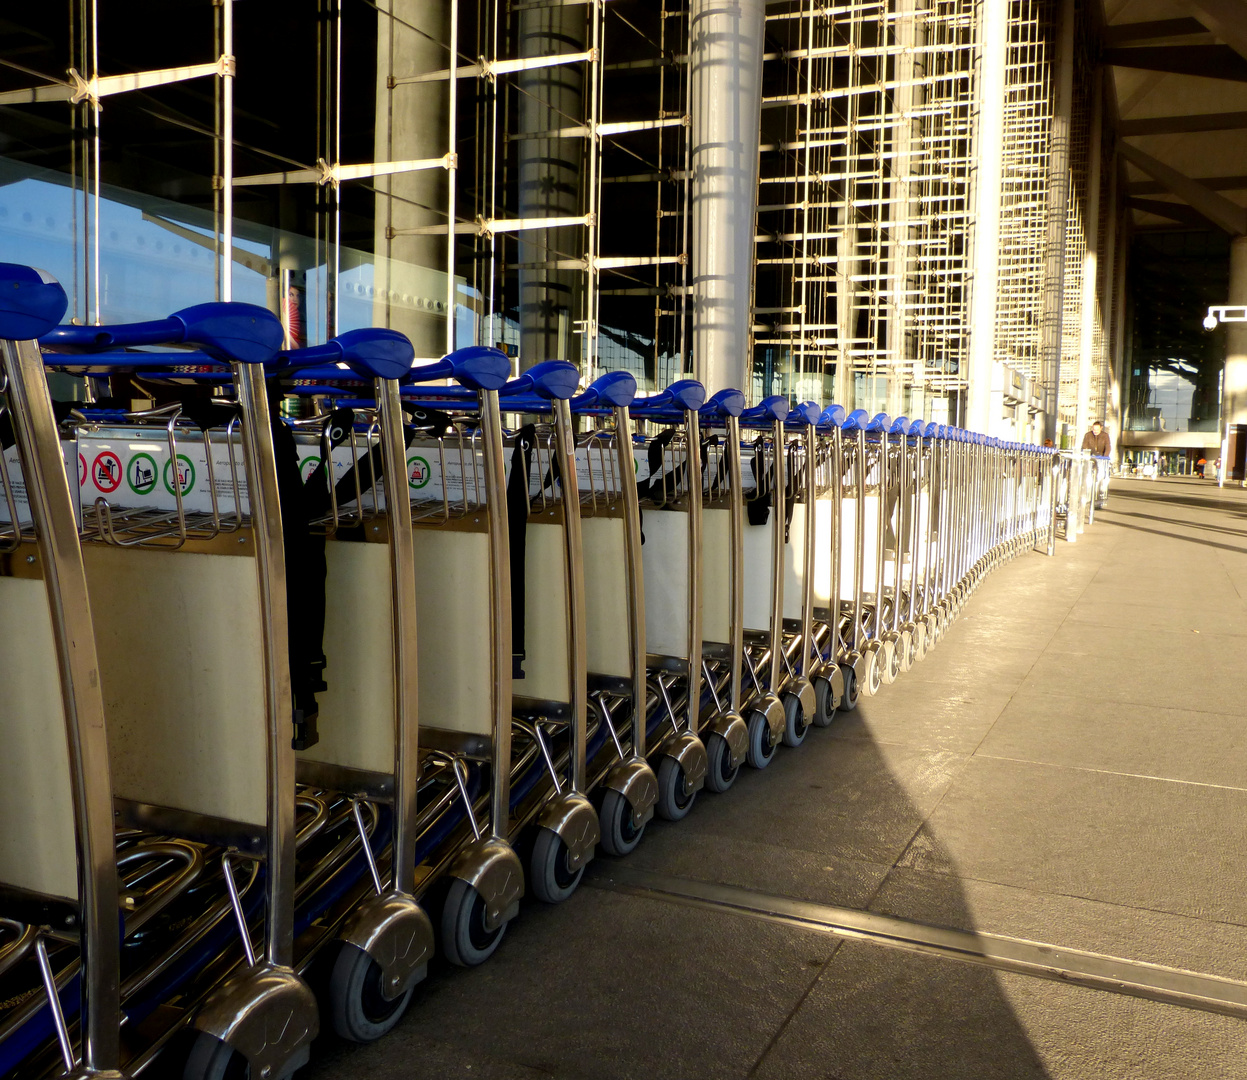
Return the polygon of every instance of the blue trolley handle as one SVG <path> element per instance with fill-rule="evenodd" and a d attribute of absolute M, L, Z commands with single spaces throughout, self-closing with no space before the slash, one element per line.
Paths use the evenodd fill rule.
<path fill-rule="evenodd" d="M 218 362 L 260 364 L 270 361 L 282 346 L 284 331 L 278 318 L 263 307 L 239 302 L 213 302 L 182 309 L 164 320 L 106 326 L 59 326 L 39 338 L 44 348 L 96 353 L 106 350 L 156 345 L 196 344 Z M 124 363 L 118 358 L 116 367 L 137 362 L 132 355 Z"/>

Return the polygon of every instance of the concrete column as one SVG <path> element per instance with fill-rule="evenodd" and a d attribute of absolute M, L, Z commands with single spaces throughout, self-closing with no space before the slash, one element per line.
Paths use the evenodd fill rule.
<path fill-rule="evenodd" d="M 581 338 L 575 332 L 575 321 L 581 317 L 584 272 L 553 269 L 539 264 L 583 257 L 587 243 L 583 226 L 529 231 L 519 234 L 518 253 L 519 269 L 520 361 L 523 370 L 545 360 L 561 359 L 579 363 Z M 519 216 L 525 218 L 576 216 L 585 212 L 581 197 L 581 171 L 587 142 L 579 138 L 539 139 L 523 137 L 518 142 Z M 584 116 L 584 65 L 579 63 L 536 69 L 518 75 L 516 101 L 519 133 L 543 132 L 574 125 Z M 538 57 L 586 50 L 588 4 L 544 7 L 526 6 L 516 13 L 519 57 Z"/>
<path fill-rule="evenodd" d="M 749 387 L 754 237 L 757 202 L 764 8 L 764 0 L 691 0 L 689 61 L 691 140 L 691 268 L 692 370 L 711 393 L 728 386 Z"/>
<path fill-rule="evenodd" d="M 973 265 L 966 428 L 990 434 L 996 423 L 991 411 L 998 291 L 1000 210 L 1003 156 L 1006 72 L 1008 37 L 1008 4 L 1003 0 L 984 0 L 980 7 L 979 108 L 975 143 Z"/>
<path fill-rule="evenodd" d="M 1060 386 L 1067 223 L 1070 180 L 1070 140 L 1072 113 L 1074 56 L 1075 0 L 1060 0 L 1057 45 L 1053 73 L 1054 106 L 1051 129 L 1048 168 L 1048 198 L 1044 303 L 1041 331 L 1041 384 L 1047 392 L 1048 410 L 1045 420 L 1045 437 L 1057 442 L 1059 438 Z"/>
<path fill-rule="evenodd" d="M 1105 423 L 1105 430 L 1109 432 L 1114 454 L 1119 443 L 1120 417 L 1118 410 L 1119 382 L 1117 351 L 1119 308 L 1114 299 L 1118 271 L 1120 263 L 1118 249 L 1120 242 L 1118 226 L 1119 217 L 1117 161 L 1115 151 L 1110 158 L 1107 195 L 1104 210 L 1107 215 L 1104 255 L 1102 307 L 1107 368 L 1103 399 L 1099 404 L 1099 412 Z"/>
<path fill-rule="evenodd" d="M 1232 425 L 1247 425 L 1247 322 L 1231 322 L 1226 324 L 1226 355 L 1223 385 L 1222 410 L 1222 430 L 1227 433 Z M 1231 241 L 1228 303 L 1232 305 L 1247 305 L 1247 237 L 1239 236 Z M 1245 478 L 1236 461 L 1224 462 L 1232 468 L 1226 478 L 1242 482 Z"/>
<path fill-rule="evenodd" d="M 441 357 L 447 342 L 446 236 L 392 236 L 388 230 L 447 225 L 448 172 L 438 169 L 376 178 L 374 322 L 404 332 L 412 341 L 418 358 Z M 441 157 L 448 149 L 449 82 L 389 85 L 389 79 L 454 67 L 448 49 L 450 31 L 448 0 L 376 0 L 378 15 L 375 162 Z"/>
<path fill-rule="evenodd" d="M 1098 310 L 1098 255 L 1102 158 L 1103 72 L 1098 71 L 1092 80 L 1091 101 L 1091 118 L 1088 147 L 1087 192 L 1084 226 L 1086 245 L 1082 268 L 1081 309 L 1078 381 L 1075 436 L 1079 445 L 1091 422 L 1091 386 L 1095 360 L 1095 333 Z"/>

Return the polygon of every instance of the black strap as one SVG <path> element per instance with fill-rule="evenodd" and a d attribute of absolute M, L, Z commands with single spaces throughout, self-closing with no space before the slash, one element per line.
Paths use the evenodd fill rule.
<path fill-rule="evenodd" d="M 786 546 L 790 541 L 790 534 L 795 505 L 794 493 L 796 489 L 798 470 L 794 467 L 786 470 L 785 495 L 785 517 L 784 540 Z M 794 446 L 789 451 L 794 462 L 796 453 Z M 779 460 L 777 453 L 777 465 Z"/>
<path fill-rule="evenodd" d="M 443 437 L 452 426 L 452 419 L 449 413 L 438 410 L 404 403 L 403 410 L 408 419 L 410 434 L 408 442 L 419 433 L 431 435 L 438 438 Z"/>
<path fill-rule="evenodd" d="M 512 679 L 524 679 L 523 663 L 526 657 L 525 642 L 525 591 L 526 535 L 529 510 L 528 485 L 536 432 L 535 426 L 531 424 L 523 427 L 516 433 L 506 494 L 508 522 L 511 587 L 512 625 Z"/>
<path fill-rule="evenodd" d="M 324 536 L 313 534 L 309 523 L 314 518 L 312 494 L 316 489 L 305 484 L 300 472 L 297 446 L 292 429 L 281 419 L 277 405 L 278 389 L 270 390 L 271 425 L 276 463 L 278 493 L 281 507 L 286 575 L 289 662 L 294 713 L 292 747 L 297 750 L 307 749 L 318 743 L 316 694 L 327 689 L 323 678 L 326 660 L 323 650 L 326 567 Z"/>
<path fill-rule="evenodd" d="M 754 478 L 755 488 L 754 495 L 746 500 L 747 521 L 752 526 L 766 525 L 769 520 L 771 507 L 771 471 L 758 464 L 765 442 L 765 436 L 760 436 L 753 442 L 753 453 L 750 459 L 750 467 Z"/>

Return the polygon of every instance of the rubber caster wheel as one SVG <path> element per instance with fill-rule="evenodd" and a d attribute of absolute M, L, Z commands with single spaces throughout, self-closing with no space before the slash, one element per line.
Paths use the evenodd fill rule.
<path fill-rule="evenodd" d="M 414 985 L 391 999 L 384 993 L 384 974 L 379 964 L 363 950 L 351 943 L 344 943 L 335 961 L 330 978 L 328 991 L 331 1020 L 335 1031 L 340 1037 L 359 1043 L 373 1042 L 386 1034 L 401 1020 L 414 992 Z"/>
<path fill-rule="evenodd" d="M 898 638 L 893 644 L 892 648 L 887 657 L 887 668 L 883 681 L 889 684 L 894 683 L 903 672 L 902 639 Z"/>
<path fill-rule="evenodd" d="M 760 712 L 753 712 L 748 722 L 748 747 L 746 760 L 752 768 L 763 769 L 769 765 L 774 755 L 775 747 L 771 736 L 769 723 L 766 716 Z"/>
<path fill-rule="evenodd" d="M 228 1044 L 209 1034 L 200 1031 L 195 1040 L 183 1070 L 183 1080 L 252 1080 L 252 1071 L 247 1058 Z M 282 1074 L 277 1080 L 290 1080 L 300 1065 Z M 308 1060 L 305 1052 L 304 1063 Z"/>
<path fill-rule="evenodd" d="M 863 691 L 866 696 L 873 696 L 878 693 L 882 685 L 882 676 L 879 651 L 871 650 L 866 655 L 866 668 Z"/>
<path fill-rule="evenodd" d="M 740 762 L 733 768 L 731 762 L 731 753 L 726 739 L 718 734 L 711 734 L 708 738 L 706 746 L 708 759 L 708 766 L 706 778 L 706 787 L 716 793 L 725 792 L 733 785 L 740 771 Z"/>
<path fill-rule="evenodd" d="M 655 810 L 665 819 L 671 821 L 680 821 L 689 814 L 696 797 L 696 792 L 685 792 L 685 771 L 674 758 L 664 757 L 658 769 L 658 798 Z"/>
<path fill-rule="evenodd" d="M 574 871 L 569 864 L 569 852 L 565 843 L 552 829 L 540 828 L 537 832 L 529 864 L 528 879 L 533 895 L 542 902 L 549 904 L 562 903 L 574 893 L 580 882 L 587 861 Z"/>
<path fill-rule="evenodd" d="M 450 962 L 463 967 L 476 966 L 488 960 L 496 950 L 505 932 L 505 923 L 490 931 L 485 928 L 485 901 L 473 886 L 457 878 L 452 881 L 443 910 L 441 922 L 441 936 L 442 952 Z"/>
<path fill-rule="evenodd" d="M 600 844 L 603 850 L 613 856 L 620 857 L 630 854 L 638 845 L 644 833 L 645 825 L 638 827 L 633 825 L 633 815 L 631 805 L 622 793 L 612 789 L 607 789 L 604 795 L 599 816 L 602 834 Z"/>
<path fill-rule="evenodd" d="M 789 694 L 784 697 L 785 726 L 783 740 L 784 745 L 793 748 L 799 747 L 804 741 L 809 730 L 810 726 L 805 717 L 799 698 L 795 695 Z"/>
<path fill-rule="evenodd" d="M 845 689 L 838 710 L 845 712 L 851 712 L 856 709 L 859 701 L 859 689 L 855 670 L 850 665 L 841 665 L 841 670 L 843 674 Z"/>
<path fill-rule="evenodd" d="M 833 697 L 831 684 L 828 680 L 821 678 L 816 678 L 813 683 L 815 694 L 815 707 L 812 721 L 815 726 L 822 728 L 828 727 L 832 722 L 836 710 L 832 703 Z"/>

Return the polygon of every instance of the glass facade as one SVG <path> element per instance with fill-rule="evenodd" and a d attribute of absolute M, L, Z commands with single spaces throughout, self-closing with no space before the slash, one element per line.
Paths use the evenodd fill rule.
<path fill-rule="evenodd" d="M 1132 308 L 1124 381 L 1125 430 L 1140 432 L 1202 432 L 1215 433 L 1219 430 L 1222 377 L 1225 353 L 1225 327 L 1209 332 L 1202 327 L 1202 317 L 1210 305 L 1223 303 L 1228 291 L 1229 238 L 1219 232 L 1166 230 L 1136 233 L 1131 247 L 1129 292 Z"/>

